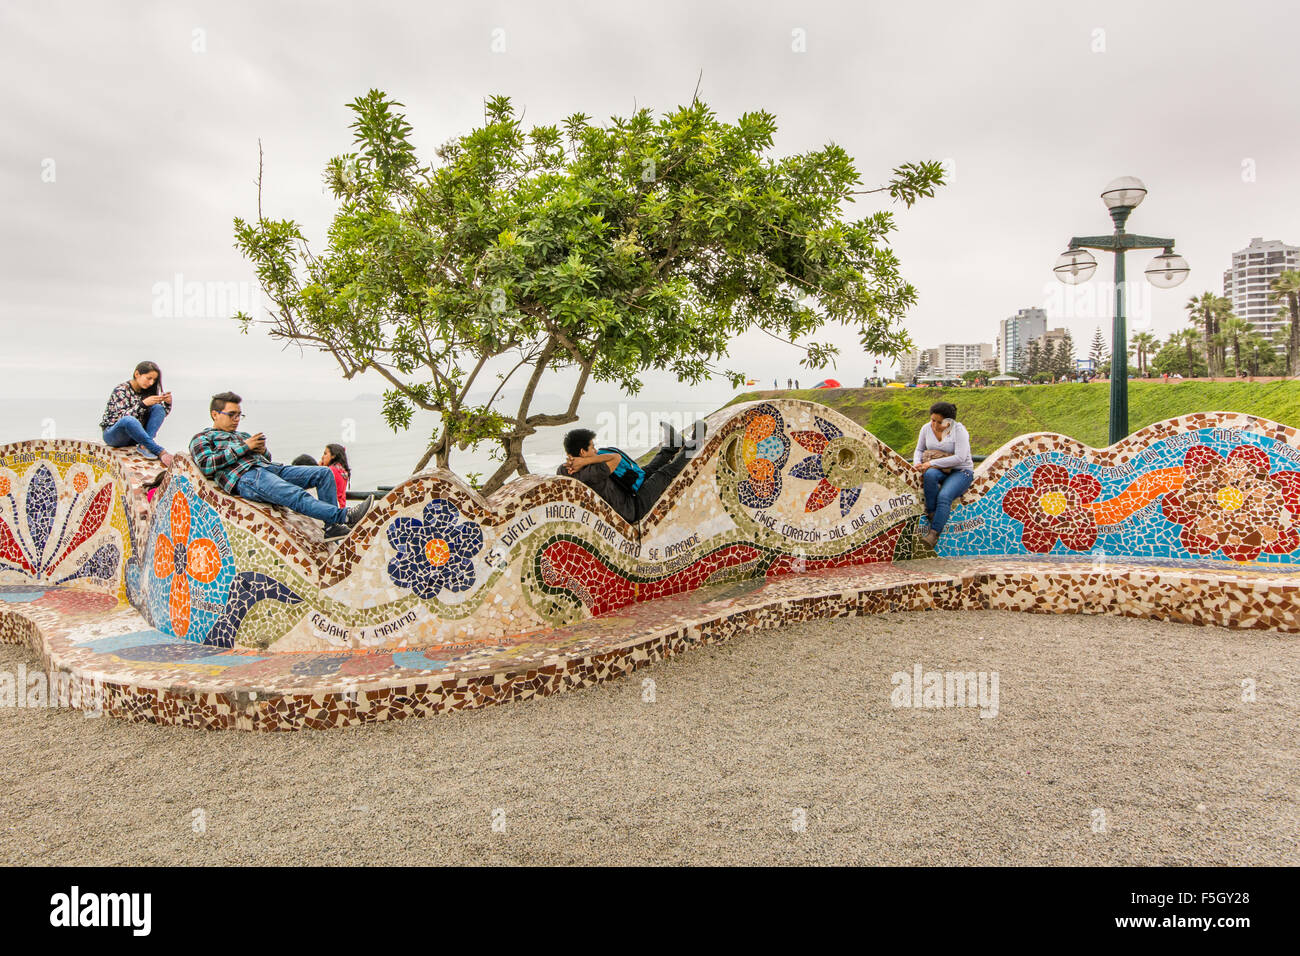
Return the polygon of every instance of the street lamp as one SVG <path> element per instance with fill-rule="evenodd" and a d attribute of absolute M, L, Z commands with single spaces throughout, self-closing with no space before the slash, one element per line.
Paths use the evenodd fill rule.
<path fill-rule="evenodd" d="M 1127 380 L 1127 342 L 1124 307 L 1125 285 L 1125 250 L 1163 249 L 1163 253 L 1155 258 L 1145 271 L 1148 281 L 1159 288 L 1173 288 L 1185 280 L 1190 270 L 1185 260 L 1173 252 L 1174 240 L 1124 233 L 1124 226 L 1130 214 L 1143 201 L 1148 191 L 1137 177 L 1121 177 L 1108 184 L 1101 194 L 1115 226 L 1114 235 L 1074 237 L 1054 267 L 1054 274 L 1065 284 L 1079 284 L 1091 278 L 1098 265 L 1088 248 L 1114 252 L 1115 302 L 1111 357 L 1109 442 L 1114 444 L 1129 435 Z"/>

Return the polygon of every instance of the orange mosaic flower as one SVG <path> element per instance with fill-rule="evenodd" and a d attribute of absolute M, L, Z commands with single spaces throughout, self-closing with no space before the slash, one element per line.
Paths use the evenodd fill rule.
<path fill-rule="evenodd" d="M 89 484 L 89 480 L 84 471 L 79 471 L 74 475 L 72 483 L 74 488 L 78 494 L 83 493 L 87 488 Z"/>
<path fill-rule="evenodd" d="M 0 495 L 8 495 L 11 488 L 9 477 L 0 474 Z"/>
<path fill-rule="evenodd" d="M 185 637 L 189 629 L 191 608 L 190 579 L 206 584 L 216 580 L 221 568 L 221 556 L 217 544 L 209 538 L 190 539 L 191 516 L 189 503 L 184 495 L 176 494 L 172 500 L 170 516 L 170 536 L 161 533 L 155 541 L 153 572 L 158 579 L 172 578 L 168 606 L 169 618 L 177 637 Z"/>

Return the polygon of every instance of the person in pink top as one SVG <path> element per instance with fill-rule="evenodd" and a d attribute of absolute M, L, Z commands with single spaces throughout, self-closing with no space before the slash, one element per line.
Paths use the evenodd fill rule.
<path fill-rule="evenodd" d="M 328 467 L 332 470 L 335 478 L 339 507 L 346 507 L 346 492 L 350 473 L 350 469 L 345 448 L 341 444 L 329 443 L 320 457 L 320 465 Z"/>

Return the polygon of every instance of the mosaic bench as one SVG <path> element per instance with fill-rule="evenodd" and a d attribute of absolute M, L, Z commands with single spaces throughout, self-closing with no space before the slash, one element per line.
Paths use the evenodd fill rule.
<path fill-rule="evenodd" d="M 149 503 L 138 488 L 158 464 L 89 442 L 33 441 L 0 447 L 0 640 L 28 642 L 52 671 L 93 683 L 106 712 L 135 719 L 204 727 L 263 729 L 340 726 L 479 705 L 583 686 L 739 630 L 833 616 L 933 607 L 1128 614 L 1296 633 L 1300 537 L 1300 443 L 1293 428 L 1230 412 L 1201 413 L 1149 426 L 1109 449 L 1093 450 L 1059 434 L 1021 436 L 991 455 L 956 508 L 934 554 L 915 534 L 923 510 L 918 473 L 896 453 L 838 413 L 813 403 L 790 400 L 732 406 L 709 417 L 710 441 L 643 521 L 631 527 L 580 483 L 568 478 L 528 475 L 485 499 L 448 471 L 424 471 L 393 489 L 342 542 L 324 542 L 318 522 L 222 494 L 183 457 Z"/>

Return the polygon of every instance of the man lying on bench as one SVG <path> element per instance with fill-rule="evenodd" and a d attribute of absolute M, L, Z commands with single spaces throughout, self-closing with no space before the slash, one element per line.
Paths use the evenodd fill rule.
<path fill-rule="evenodd" d="M 631 525 L 648 514 L 671 482 L 704 446 L 707 429 L 704 420 L 696 421 L 693 438 L 686 442 L 669 423 L 662 423 L 663 441 L 654 459 L 643 469 L 623 451 L 611 448 L 598 449 L 595 445 L 595 432 L 588 429 L 574 429 L 565 434 L 564 445 L 567 458 L 557 469 L 557 474 L 574 477 L 591 488 Z"/>
<path fill-rule="evenodd" d="M 326 523 L 325 538 L 345 536 L 369 509 L 373 501 L 373 495 L 349 509 L 339 506 L 334 474 L 330 468 L 286 465 L 271 461 L 262 432 L 252 435 L 236 430 L 242 416 L 240 396 L 231 391 L 214 395 L 210 405 L 213 426 L 195 435 L 190 444 L 190 454 L 202 473 L 228 493 L 249 500 L 279 505 Z M 307 493 L 306 488 L 318 488 L 319 499 Z"/>

